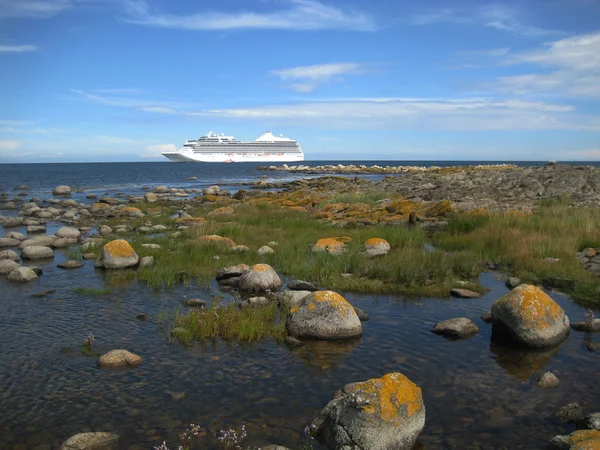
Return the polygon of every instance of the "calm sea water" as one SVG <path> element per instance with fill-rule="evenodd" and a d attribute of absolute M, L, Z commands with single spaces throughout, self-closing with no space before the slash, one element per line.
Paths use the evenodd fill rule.
<path fill-rule="evenodd" d="M 405 374 L 422 388 L 428 417 L 419 441 L 424 449 L 542 449 L 554 435 L 572 432 L 575 426 L 559 423 L 551 416 L 556 408 L 572 401 L 583 402 L 590 411 L 600 411 L 600 352 L 590 352 L 584 344 L 589 341 L 600 342 L 600 336 L 573 332 L 560 347 L 543 351 L 519 351 L 490 342 L 491 328 L 478 318 L 507 290 L 494 273 L 483 274 L 480 281 L 491 290 L 483 297 L 474 301 L 343 294 L 352 303 L 370 312 L 361 339 L 342 342 L 312 342 L 294 350 L 270 341 L 245 346 L 219 340 L 185 345 L 168 340 L 168 320 L 162 319 L 177 309 L 182 298 L 209 298 L 220 290 L 216 284 L 152 290 L 135 282 L 113 286 L 110 294 L 98 296 L 76 294 L 74 287 L 105 287 L 105 274 L 86 260 L 84 268 L 69 272 L 56 267 L 66 256 L 58 249 L 55 260 L 37 265 L 44 269 L 44 275 L 31 283 L 15 285 L 0 277 L 0 447 L 11 449 L 54 449 L 72 434 L 87 431 L 114 431 L 122 434 L 125 449 L 150 449 L 164 440 L 177 449 L 178 434 L 192 423 L 199 424 L 207 435 L 198 441 L 198 448 L 216 448 L 211 436 L 219 430 L 245 424 L 250 433 L 245 445 L 281 444 L 300 449 L 303 429 L 344 384 L 379 376 L 395 370 Z M 21 183 L 47 196 L 52 187 L 62 184 L 105 192 L 129 191 L 139 193 L 141 187 L 162 184 L 186 187 L 189 175 L 199 179 L 188 187 L 200 187 L 216 183 L 224 186 L 256 180 L 259 176 L 290 178 L 296 175 L 258 171 L 242 164 L 208 166 L 188 164 L 145 163 L 135 164 L 0 165 L 0 186 L 8 192 Z M 125 370 L 98 370 L 94 359 L 82 355 L 78 350 L 88 333 L 94 334 L 96 351 L 126 348 L 143 356 L 143 365 Z M 472 318 L 482 330 L 469 340 L 450 341 L 429 332 L 436 321 L 460 316 Z M 550 293 L 573 320 L 582 320 L 584 309 L 560 293 Z M 541 390 L 535 384 L 538 375 L 550 369 L 562 380 L 557 389 Z M 31 295 L 48 288 L 56 292 L 40 298 Z M 151 319 L 140 322 L 135 316 L 144 311 Z"/>

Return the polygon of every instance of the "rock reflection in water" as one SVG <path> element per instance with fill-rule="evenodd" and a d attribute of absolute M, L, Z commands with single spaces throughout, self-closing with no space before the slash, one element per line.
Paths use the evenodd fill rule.
<path fill-rule="evenodd" d="M 554 347 L 547 349 L 522 349 L 497 340 L 492 340 L 490 344 L 490 353 L 493 360 L 509 374 L 520 380 L 527 380 L 533 375 L 543 370 L 557 353 L 561 346 Z"/>
<path fill-rule="evenodd" d="M 312 368 L 317 367 L 323 370 L 337 368 L 351 353 L 361 343 L 361 337 L 355 339 L 322 341 L 310 340 L 303 341 L 303 345 L 295 348 L 291 352 L 291 356 L 295 359 L 299 360 L 307 366 Z"/>

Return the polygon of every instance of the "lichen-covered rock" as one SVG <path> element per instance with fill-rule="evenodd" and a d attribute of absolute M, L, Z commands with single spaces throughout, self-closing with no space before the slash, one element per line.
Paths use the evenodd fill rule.
<path fill-rule="evenodd" d="M 11 281 L 18 282 L 27 282 L 37 278 L 38 274 L 31 268 L 27 267 L 18 267 L 11 271 L 8 275 L 7 279 Z"/>
<path fill-rule="evenodd" d="M 205 219 L 201 217 L 181 217 L 177 219 L 176 218 L 175 222 L 177 225 L 194 226 L 201 226 L 205 224 L 206 224 L 206 219 Z"/>
<path fill-rule="evenodd" d="M 404 375 L 399 373 L 388 373 L 382 377 L 346 385 L 325 407 L 313 422 L 317 429 L 317 433 L 322 436 L 329 447 L 333 449 L 356 450 L 411 450 L 424 426 L 426 413 L 422 398 L 421 389 Z"/>
<path fill-rule="evenodd" d="M 133 366 L 141 364 L 143 360 L 140 356 L 123 349 L 119 349 L 117 350 L 113 350 L 101 356 L 98 361 L 98 366 L 101 368 L 113 368 L 118 367 Z"/>
<path fill-rule="evenodd" d="M 160 185 L 160 186 L 155 187 L 153 191 L 155 193 L 169 193 L 169 187 L 164 185 Z"/>
<path fill-rule="evenodd" d="M 232 215 L 234 214 L 234 210 L 231 206 L 227 206 L 225 207 L 221 207 L 214 210 L 208 213 L 207 215 L 211 217 L 216 216 Z"/>
<path fill-rule="evenodd" d="M 566 338 L 569 332 L 569 320 L 563 309 L 542 290 L 532 285 L 522 284 L 495 302 L 491 308 L 493 334 L 502 337 L 506 337 L 524 346 L 537 348 L 553 346 L 558 344 Z"/>
<path fill-rule="evenodd" d="M 138 208 L 134 207 L 126 207 L 121 210 L 122 214 L 127 216 L 130 217 L 143 217 L 144 213 Z"/>
<path fill-rule="evenodd" d="M 77 229 L 72 227 L 60 227 L 55 233 L 55 235 L 59 238 L 72 238 L 76 239 L 80 237 L 81 236 L 81 232 Z"/>
<path fill-rule="evenodd" d="M 332 291 L 317 291 L 306 296 L 295 306 L 290 309 L 287 318 L 286 327 L 289 334 L 298 338 L 323 339 L 343 339 L 357 337 L 362 335 L 362 325 L 352 305 L 340 295 Z"/>
<path fill-rule="evenodd" d="M 229 247 L 231 247 L 235 246 L 235 245 L 234 241 L 229 238 L 218 236 L 220 235 L 203 235 L 198 238 L 199 241 L 210 244 L 220 244 L 225 245 Z"/>
<path fill-rule="evenodd" d="M 588 414 L 583 421 L 583 426 L 584 426 L 589 429 L 598 430 L 600 430 L 600 413 L 596 413 Z"/>
<path fill-rule="evenodd" d="M 4 251 L 0 251 L 0 261 L 5 260 L 19 261 L 19 257 L 17 253 L 12 250 L 2 250 Z"/>
<path fill-rule="evenodd" d="M 127 240 L 119 239 L 108 242 L 108 243 L 103 246 L 100 256 L 95 263 L 95 267 L 109 269 L 122 269 L 136 266 L 139 262 L 139 258 Z"/>
<path fill-rule="evenodd" d="M 453 338 L 463 339 L 472 336 L 480 331 L 476 324 L 472 320 L 465 317 L 458 317 L 460 318 L 455 318 L 436 323 L 432 330 L 433 333 Z"/>
<path fill-rule="evenodd" d="M 157 195 L 153 193 L 149 192 L 148 192 L 144 194 L 144 200 L 149 203 L 155 203 L 158 199 Z"/>
<path fill-rule="evenodd" d="M 86 433 L 81 433 L 73 436 L 63 443 L 61 450 L 118 450 L 119 435 L 109 432 L 88 432 Z"/>
<path fill-rule="evenodd" d="M 344 242 L 338 238 L 333 237 L 331 238 L 325 238 L 319 239 L 316 243 L 312 248 L 312 252 L 327 252 L 333 255 L 338 255 L 342 253 L 346 250 L 345 242 Z"/>
<path fill-rule="evenodd" d="M 579 430 L 565 436 L 555 436 L 549 443 L 548 448 L 552 450 L 596 450 L 600 448 L 600 431 L 596 430 Z"/>
<path fill-rule="evenodd" d="M 366 256 L 371 257 L 386 255 L 390 251 L 391 247 L 388 241 L 384 239 L 378 238 L 371 238 L 366 240 L 364 244 Z"/>
<path fill-rule="evenodd" d="M 281 287 L 282 283 L 279 277 L 273 268 L 267 264 L 255 264 L 241 276 L 238 285 L 240 290 L 248 292 L 255 292 L 276 291 Z"/>
<path fill-rule="evenodd" d="M 32 245 L 34 246 L 29 246 L 23 249 L 21 253 L 21 258 L 24 260 L 31 260 L 50 259 L 54 259 L 54 254 L 53 250 L 49 247 L 37 245 Z"/>
<path fill-rule="evenodd" d="M 11 259 L 3 259 L 5 260 L 0 260 L 0 274 L 8 274 L 19 267 L 20 267 L 18 263 L 15 261 Z"/>
<path fill-rule="evenodd" d="M 56 196 L 70 196 L 72 190 L 70 186 L 62 185 L 61 185 L 54 188 L 52 193 Z"/>

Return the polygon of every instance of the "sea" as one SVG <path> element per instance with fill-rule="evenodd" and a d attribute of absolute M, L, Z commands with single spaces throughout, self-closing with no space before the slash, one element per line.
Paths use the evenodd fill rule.
<path fill-rule="evenodd" d="M 341 293 L 348 301 L 370 313 L 362 338 L 338 342 L 308 342 L 296 349 L 269 340 L 247 345 L 217 340 L 184 344 L 171 340 L 164 318 L 177 309 L 184 298 L 210 298 L 216 294 L 227 296 L 216 283 L 153 289 L 134 281 L 110 286 L 110 293 L 95 295 L 77 292 L 76 288 L 106 288 L 105 273 L 86 260 L 83 268 L 68 272 L 55 267 L 67 256 L 59 249 L 54 260 L 35 264 L 45 271 L 39 279 L 22 285 L 9 283 L 0 276 L 0 449 L 57 450 L 68 437 L 81 432 L 112 431 L 121 435 L 120 448 L 130 450 L 162 448 L 178 449 L 180 434 L 193 424 L 200 427 L 192 448 L 222 449 L 215 437 L 222 431 L 244 426 L 248 432 L 239 449 L 247 449 L 276 444 L 295 449 L 325 449 L 324 444 L 311 440 L 303 431 L 344 384 L 368 379 L 390 372 L 402 372 L 421 387 L 426 408 L 426 424 L 418 440 L 417 449 L 543 449 L 554 435 L 574 432 L 576 425 L 559 422 L 553 413 L 566 403 L 579 402 L 590 412 L 600 411 L 600 352 L 588 350 L 590 343 L 600 343 L 600 334 L 573 332 L 559 347 L 538 351 L 526 351 L 504 346 L 491 340 L 491 327 L 480 319 L 495 300 L 508 292 L 499 273 L 489 272 L 480 275 L 481 284 L 489 290 L 479 299 L 453 299 Z M 99 195 L 142 194 L 142 188 L 161 185 L 199 189 L 215 184 L 234 191 L 262 179 L 275 182 L 315 176 L 285 172 L 258 171 L 255 164 L 177 164 L 157 163 L 0 164 L 0 189 L 12 196 L 16 186 L 27 185 L 27 197 L 48 198 L 55 186 L 65 184 L 79 190 L 73 197 L 86 202 L 85 195 L 93 191 Z M 80 353 L 81 344 L 92 333 L 96 352 L 125 347 L 145 358 L 143 364 L 134 368 L 103 370 L 96 368 L 95 359 Z M 430 332 L 436 322 L 459 316 L 470 317 L 482 331 L 468 340 L 452 341 Z M 484 163 L 453 161 L 313 161 L 306 165 L 338 164 L 448 166 Z M 549 292 L 573 321 L 582 320 L 587 307 L 574 303 L 565 293 Z M 549 369 L 562 380 L 558 387 L 546 391 L 536 386 L 537 377 Z M 12 230 L 27 233 L 23 228 L 0 229 L 0 237 Z M 54 290 L 43 298 L 32 295 L 44 290 Z M 142 312 L 150 317 L 143 322 L 135 317 Z M 383 175 L 367 175 L 368 179 L 379 179 Z M 54 224 L 47 230 L 52 233 L 60 224 Z M 524 166 L 544 163 L 517 162 Z"/>

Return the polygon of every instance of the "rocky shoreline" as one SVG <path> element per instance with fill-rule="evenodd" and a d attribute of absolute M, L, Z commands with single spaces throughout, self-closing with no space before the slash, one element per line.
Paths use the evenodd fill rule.
<path fill-rule="evenodd" d="M 344 165 L 340 164 L 336 165 L 320 165 L 316 166 L 300 165 L 294 165 L 290 166 L 284 164 L 280 166 L 259 166 L 256 170 L 267 171 L 284 171 L 292 173 L 321 174 L 401 174 L 413 172 L 448 172 L 470 170 L 501 170 L 518 168 L 513 164 L 487 164 L 467 166 L 414 166 L 410 165 L 394 166 L 384 166 L 374 165 L 370 166 L 364 165 Z"/>

